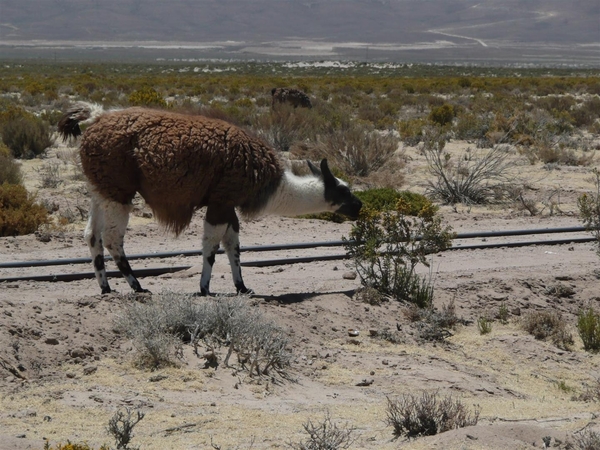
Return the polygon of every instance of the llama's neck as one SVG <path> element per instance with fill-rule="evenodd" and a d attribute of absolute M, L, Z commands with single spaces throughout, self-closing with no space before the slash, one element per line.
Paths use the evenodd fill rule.
<path fill-rule="evenodd" d="M 281 182 L 268 201 L 265 208 L 263 209 L 262 214 L 269 214 L 287 216 L 295 216 L 330 211 L 334 209 L 329 202 L 326 201 L 324 195 L 324 184 L 322 180 L 313 176 L 301 177 L 297 176 L 285 170 Z"/>

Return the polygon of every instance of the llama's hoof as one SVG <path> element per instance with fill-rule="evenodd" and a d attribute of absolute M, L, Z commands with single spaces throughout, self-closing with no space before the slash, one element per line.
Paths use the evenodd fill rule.
<path fill-rule="evenodd" d="M 106 294 L 110 294 L 112 291 L 112 289 L 108 286 L 104 286 L 106 287 L 102 287 L 101 292 L 102 295 Z"/>
<path fill-rule="evenodd" d="M 192 295 L 194 296 L 201 297 L 205 297 L 210 296 L 210 292 L 207 289 L 201 288 L 200 292 L 197 292 Z"/>
<path fill-rule="evenodd" d="M 240 289 L 238 289 L 238 295 L 243 294 L 241 295 L 246 295 L 250 296 L 255 294 L 255 292 L 251 289 L 244 287 Z"/>
<path fill-rule="evenodd" d="M 135 293 L 143 293 L 152 294 L 152 292 L 151 291 L 147 289 L 140 288 L 135 290 Z"/>

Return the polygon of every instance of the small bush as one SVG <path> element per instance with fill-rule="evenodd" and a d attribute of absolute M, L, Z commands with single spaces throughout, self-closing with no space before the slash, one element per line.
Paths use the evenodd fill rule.
<path fill-rule="evenodd" d="M 107 428 L 108 433 L 112 435 L 115 440 L 118 449 L 129 450 L 137 450 L 128 446 L 133 437 L 133 429 L 145 416 L 145 414 L 138 410 L 134 417 L 130 408 L 125 408 L 124 412 L 121 410 L 117 411 L 109 421 Z"/>
<path fill-rule="evenodd" d="M 437 392 L 429 393 L 424 391 L 421 395 L 411 394 L 405 394 L 394 400 L 387 398 L 387 424 L 393 427 L 393 434 L 397 437 L 414 437 L 435 435 L 447 431 L 477 424 L 480 412 L 477 407 L 473 413 L 459 400 L 455 400 L 450 396 L 440 398 Z"/>
<path fill-rule="evenodd" d="M 562 349 L 569 350 L 574 343 L 572 335 L 567 331 L 565 322 L 559 313 L 551 311 L 535 311 L 523 317 L 522 328 L 538 340 L 545 340 L 549 339 L 555 346 Z"/>
<path fill-rule="evenodd" d="M 348 449 L 354 441 L 353 434 L 355 429 L 346 425 L 341 427 L 332 422 L 328 412 L 323 422 L 317 424 L 313 423 L 310 419 L 303 425 L 304 431 L 310 436 L 301 443 L 289 443 L 290 447 L 297 450 L 329 450 Z"/>
<path fill-rule="evenodd" d="M 23 179 L 20 164 L 15 160 L 10 151 L 1 141 L 0 143 L 0 185 L 5 183 L 10 184 L 21 184 Z"/>
<path fill-rule="evenodd" d="M 454 106 L 447 104 L 443 104 L 443 105 L 433 108 L 429 116 L 430 121 L 443 127 L 444 126 L 451 123 L 455 115 Z"/>
<path fill-rule="evenodd" d="M 576 439 L 577 450 L 596 450 L 600 449 L 600 433 L 593 431 L 588 429 L 576 436 L 575 441 Z"/>
<path fill-rule="evenodd" d="M 420 263 L 428 266 L 427 255 L 447 249 L 451 244 L 452 235 L 450 227 L 443 227 L 434 207 L 430 205 L 423 208 L 415 218 L 407 215 L 411 208 L 404 200 L 398 200 L 395 211 L 386 211 L 380 214 L 365 207 L 350 234 L 350 239 L 345 241 L 345 247 L 349 256 L 353 261 L 363 286 L 373 288 L 385 295 L 423 307 L 428 306 L 431 302 L 433 291 L 428 279 L 415 274 L 415 267 Z"/>
<path fill-rule="evenodd" d="M 480 334 L 482 335 L 489 334 L 492 330 L 492 325 L 490 320 L 485 317 L 479 317 L 477 321 L 478 329 Z"/>
<path fill-rule="evenodd" d="M 595 382 L 588 386 L 587 385 L 585 389 L 579 396 L 574 396 L 573 400 L 577 401 L 590 402 L 600 402 L 600 379 L 597 379 Z"/>
<path fill-rule="evenodd" d="M 15 158 L 33 158 L 43 153 L 49 147 L 53 144 L 49 123 L 25 111 L 13 110 L 3 114 L 0 118 L 0 134 L 4 143 L 11 151 Z"/>
<path fill-rule="evenodd" d="M 436 139 L 426 141 L 423 149 L 433 180 L 429 181 L 428 192 L 432 197 L 440 200 L 447 204 L 461 203 L 466 204 L 486 204 L 501 201 L 507 198 L 512 184 L 507 176 L 507 172 L 511 165 L 507 162 L 508 154 L 504 146 L 496 146 L 487 152 L 479 153 L 468 149 L 464 156 L 454 161 L 451 156 L 443 151 L 444 142 Z"/>
<path fill-rule="evenodd" d="M 45 164 L 40 168 L 36 170 L 40 178 L 39 188 L 48 188 L 55 189 L 64 182 L 61 178 L 61 173 L 60 164 L 56 162 L 50 162 Z"/>
<path fill-rule="evenodd" d="M 418 321 L 417 325 L 418 335 L 421 340 L 427 342 L 444 342 L 446 338 L 452 335 L 450 331 L 462 320 L 457 317 L 455 310 L 455 304 L 453 299 L 448 304 L 444 304 L 439 311 L 433 307 L 429 307 L 419 310 L 413 309 L 412 312 L 409 308 L 405 313 L 406 316 L 412 315 L 411 321 Z"/>
<path fill-rule="evenodd" d="M 583 342 L 584 348 L 587 351 L 597 352 L 600 351 L 600 314 L 592 308 L 588 308 L 588 309 L 580 313 L 577 322 L 577 328 L 580 336 Z"/>
<path fill-rule="evenodd" d="M 47 211 L 43 206 L 34 202 L 34 197 L 28 194 L 24 186 L 4 183 L 0 187 L 0 236 L 14 236 L 28 234 L 35 232 L 40 225 L 49 223 Z"/>
<path fill-rule="evenodd" d="M 497 316 L 498 320 L 504 325 L 508 323 L 509 316 L 509 312 L 508 308 L 504 302 L 500 305 L 499 310 Z"/>

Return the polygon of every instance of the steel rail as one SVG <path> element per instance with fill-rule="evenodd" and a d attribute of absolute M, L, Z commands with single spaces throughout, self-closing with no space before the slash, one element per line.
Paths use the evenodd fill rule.
<path fill-rule="evenodd" d="M 564 239 L 529 241 L 490 243 L 486 243 L 467 245 L 461 245 L 453 246 L 447 250 L 468 250 L 491 249 L 505 247 L 510 247 L 508 248 L 538 245 L 554 245 L 584 243 L 595 241 L 596 239 L 592 237 L 577 237 Z M 245 267 L 263 267 L 292 264 L 348 259 L 348 254 L 338 254 L 336 255 L 328 255 L 290 258 L 275 259 L 241 262 L 241 265 Z M 95 274 L 91 272 L 84 273 L 22 276 L 18 277 L 0 278 L 0 282 L 37 281 L 46 281 L 50 282 L 61 281 L 73 281 L 94 278 Z M 168 273 L 172 273 L 189 269 L 193 266 L 176 266 L 174 267 L 168 267 L 137 269 L 135 273 L 137 277 L 156 276 Z M 121 277 L 120 271 L 107 271 L 107 276 L 112 277 Z"/>
<path fill-rule="evenodd" d="M 496 237 L 502 237 L 545 234 L 570 233 L 587 231 L 586 227 L 564 227 L 560 228 L 532 229 L 517 230 L 489 231 L 462 233 L 456 234 L 455 239 L 466 239 Z M 240 252 L 262 252 L 324 247 L 337 247 L 342 246 L 346 243 L 342 239 L 337 241 L 313 242 L 240 247 Z M 91 258 L 82 257 L 80 258 L 64 258 L 53 260 L 14 261 L 10 262 L 0 263 L 0 269 L 7 268 L 41 267 L 76 264 L 88 264 L 92 262 Z M 180 251 L 126 255 L 129 260 L 152 259 L 159 259 L 182 256 L 186 257 L 191 256 L 198 256 L 202 255 L 202 250 L 182 250 Z M 107 255 L 104 260 L 112 260 L 111 256 Z M 218 253 L 223 253 L 223 249 L 219 249 Z"/>

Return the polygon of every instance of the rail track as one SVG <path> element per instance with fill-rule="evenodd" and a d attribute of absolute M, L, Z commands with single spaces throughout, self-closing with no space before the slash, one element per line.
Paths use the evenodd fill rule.
<path fill-rule="evenodd" d="M 590 236 L 585 227 L 575 226 L 571 227 L 475 232 L 457 234 L 449 251 L 490 249 L 508 247 L 518 247 L 542 245 L 578 244 L 591 242 L 596 239 Z M 341 260 L 348 258 L 345 253 L 287 258 L 266 259 L 240 262 L 243 267 L 262 267 L 321 261 Z M 241 251 L 246 253 L 275 252 L 286 250 L 342 247 L 346 242 L 340 241 L 312 242 L 242 247 Z M 0 283 L 5 282 L 30 281 L 48 282 L 59 281 L 65 282 L 86 279 L 95 277 L 94 272 L 79 272 L 75 273 L 45 274 L 26 275 L 9 277 L 0 277 Z M 0 269 L 33 268 L 42 268 L 65 265 L 91 264 L 91 258 L 65 258 L 53 260 L 40 260 L 16 261 L 0 263 Z M 182 250 L 178 251 L 127 255 L 130 260 L 157 259 L 161 260 L 177 257 L 193 257 L 202 255 L 202 250 Z M 135 275 L 139 277 L 155 276 L 190 269 L 191 265 L 138 268 Z M 551 238 L 531 240 L 525 237 L 551 235 L 557 237 Z M 120 271 L 107 271 L 109 277 L 121 277 Z M 516 238 L 520 239 L 507 241 L 506 238 Z M 106 256 L 105 260 L 111 260 L 110 256 Z M 473 244 L 472 240 L 480 240 Z"/>

